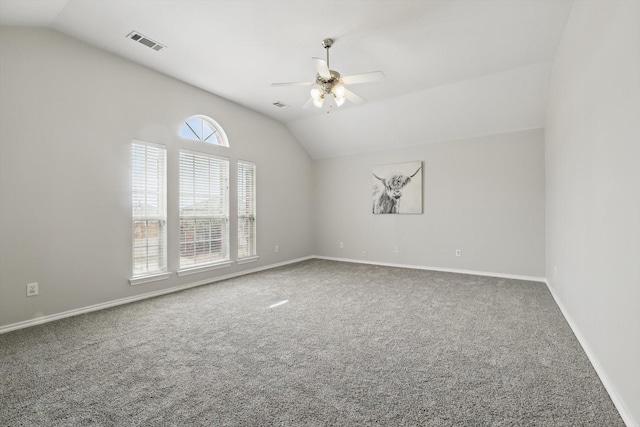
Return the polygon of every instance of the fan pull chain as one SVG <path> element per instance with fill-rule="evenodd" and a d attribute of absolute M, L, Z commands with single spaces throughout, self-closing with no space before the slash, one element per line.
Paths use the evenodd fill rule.
<path fill-rule="evenodd" d="M 332 106 L 333 108 L 333 103 L 329 103 L 326 113 L 326 114 L 330 114 L 331 110 Z"/>

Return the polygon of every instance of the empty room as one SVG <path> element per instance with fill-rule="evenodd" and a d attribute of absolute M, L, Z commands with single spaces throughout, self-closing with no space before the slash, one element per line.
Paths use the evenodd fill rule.
<path fill-rule="evenodd" d="M 301 426 L 640 426 L 640 0 L 0 0 L 0 426 L 182 426 L 186 425 Z"/>

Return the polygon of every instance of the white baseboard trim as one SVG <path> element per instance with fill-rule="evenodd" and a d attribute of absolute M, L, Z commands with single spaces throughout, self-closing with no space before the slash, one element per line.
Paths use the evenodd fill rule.
<path fill-rule="evenodd" d="M 545 281 L 546 285 L 563 315 L 573 332 L 599 377 L 625 424 L 629 427 L 638 427 L 639 425 L 633 418 L 624 403 L 603 367 L 589 345 L 588 342 L 566 309 L 563 303 L 547 279 Z"/>
<path fill-rule="evenodd" d="M 546 279 L 542 277 L 517 275 L 500 273 L 478 271 L 458 269 L 445 268 L 426 266 L 402 264 L 371 261 L 356 259 L 354 259 L 333 257 L 315 256 L 312 258 L 334 261 L 356 263 L 383 266 L 424 270 L 445 272 L 493 277 L 530 281 L 542 282 L 546 282 Z"/>
<path fill-rule="evenodd" d="M 75 316 L 121 305 L 179 291 L 228 279 L 279 267 L 307 260 L 313 258 L 313 256 L 308 256 L 255 268 L 199 281 L 176 286 L 169 288 L 123 298 L 67 311 L 36 318 L 0 327 L 0 334 L 41 324 L 46 323 L 65 318 Z"/>

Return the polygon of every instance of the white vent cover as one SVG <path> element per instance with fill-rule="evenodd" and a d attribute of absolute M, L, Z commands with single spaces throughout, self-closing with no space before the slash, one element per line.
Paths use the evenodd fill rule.
<path fill-rule="evenodd" d="M 127 35 L 127 37 L 144 45 L 154 50 L 159 51 L 167 47 L 160 44 L 147 37 L 136 31 L 133 31 Z"/>
<path fill-rule="evenodd" d="M 279 108 L 287 108 L 290 106 L 279 101 L 276 102 L 274 102 L 273 105 Z"/>

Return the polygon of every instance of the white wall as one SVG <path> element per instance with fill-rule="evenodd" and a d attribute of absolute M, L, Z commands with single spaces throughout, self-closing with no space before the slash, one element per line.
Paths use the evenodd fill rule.
<path fill-rule="evenodd" d="M 311 159 L 283 125 L 235 104 L 50 30 L 4 27 L 0 32 L 0 326 L 184 284 L 311 255 Z M 169 203 L 169 269 L 174 272 L 178 269 L 177 228 L 177 158 L 179 148 L 195 148 L 194 142 L 177 137 L 182 121 L 195 113 L 213 117 L 226 131 L 231 147 L 227 149 L 202 145 L 204 150 L 231 158 L 231 195 L 235 193 L 235 164 L 239 158 L 257 163 L 258 231 L 258 262 L 179 278 L 175 274 L 168 280 L 131 287 L 128 281 L 131 275 L 130 145 L 132 138 L 164 144 L 168 147 Z M 25 284 L 39 281 L 40 296 L 27 298 Z M 232 250 L 236 247 L 234 231 L 236 204 L 231 197 Z M 274 253 L 274 244 L 279 244 L 280 252 Z"/>
<path fill-rule="evenodd" d="M 544 254 L 545 223 L 544 218 L 544 133 L 539 129 L 442 143 L 428 144 L 395 150 L 314 161 L 314 195 L 315 253 L 322 256 L 411 265 L 540 277 L 545 277 Z M 374 165 L 396 163 L 423 160 L 424 170 L 423 179 L 424 213 L 420 215 L 372 215 L 372 169 Z M 455 257 L 455 249 L 462 249 L 462 257 Z M 338 248 L 342 240 L 344 249 Z"/>
<path fill-rule="evenodd" d="M 640 3 L 632 1 L 582 2 L 574 4 L 555 63 L 551 79 L 546 121 L 547 238 L 546 263 L 550 285 L 591 355 L 605 382 L 629 425 L 639 425 L 640 417 Z"/>

